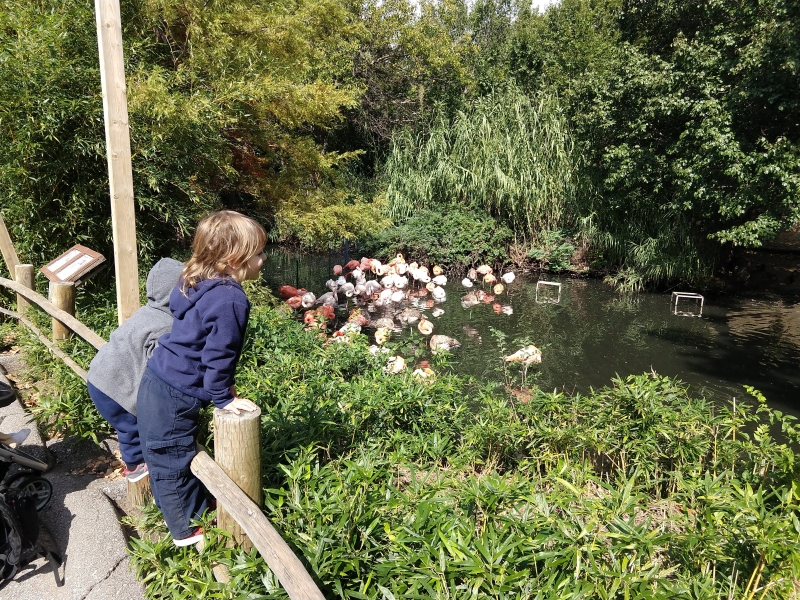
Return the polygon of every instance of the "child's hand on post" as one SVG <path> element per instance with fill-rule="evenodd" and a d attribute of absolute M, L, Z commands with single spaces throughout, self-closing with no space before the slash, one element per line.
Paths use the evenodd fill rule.
<path fill-rule="evenodd" d="M 257 410 L 258 408 L 251 400 L 238 397 L 236 394 L 236 390 L 235 385 L 232 385 L 230 389 L 235 399 L 223 408 L 223 410 L 227 410 L 232 412 L 237 415 L 240 414 L 240 410 L 251 412 Z"/>

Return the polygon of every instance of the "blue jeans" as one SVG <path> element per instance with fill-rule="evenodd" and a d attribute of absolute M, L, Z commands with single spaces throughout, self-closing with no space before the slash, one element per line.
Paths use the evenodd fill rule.
<path fill-rule="evenodd" d="M 94 386 L 90 381 L 87 385 L 90 397 L 104 419 L 110 423 L 117 433 L 121 456 L 123 461 L 129 469 L 133 468 L 144 461 L 140 441 L 140 436 L 136 416 L 128 412 L 114 400 Z"/>
<path fill-rule="evenodd" d="M 190 472 L 190 464 L 196 453 L 196 442 L 199 426 L 199 414 L 204 402 L 174 388 L 159 378 L 148 368 L 144 373 L 138 393 L 137 406 L 139 429 L 143 444 L 144 458 L 149 470 L 151 487 L 156 504 L 163 514 L 168 528 L 175 540 L 191 536 L 194 530 L 191 521 L 200 517 L 208 507 L 202 483 Z"/>

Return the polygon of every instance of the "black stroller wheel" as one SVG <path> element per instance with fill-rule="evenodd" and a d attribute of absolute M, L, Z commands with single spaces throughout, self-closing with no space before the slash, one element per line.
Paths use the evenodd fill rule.
<path fill-rule="evenodd" d="M 46 479 L 42 477 L 33 475 L 35 476 L 25 476 L 14 479 L 11 483 L 11 488 L 17 490 L 23 495 L 31 497 L 34 501 L 35 507 L 37 512 L 42 510 L 49 502 L 52 496 L 53 488 L 51 483 Z"/>
<path fill-rule="evenodd" d="M 22 528 L 16 516 L 4 500 L 0 499 L 0 582 L 10 579 L 15 575 L 22 553 Z"/>

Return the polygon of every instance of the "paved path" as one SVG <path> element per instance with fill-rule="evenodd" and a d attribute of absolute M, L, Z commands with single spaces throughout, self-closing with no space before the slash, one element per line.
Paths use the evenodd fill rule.
<path fill-rule="evenodd" d="M 50 566 L 45 558 L 39 558 L 20 570 L 15 578 L 0 589 L 0 600 L 143 600 L 144 588 L 131 571 L 127 551 L 127 535 L 120 523 L 119 500 L 125 498 L 126 486 L 124 478 L 111 481 L 93 474 L 75 474 L 85 472 L 85 467 L 103 457 L 104 452 L 88 442 L 77 443 L 73 440 L 53 440 L 44 442 L 22 406 L 17 401 L 0 410 L 0 430 L 11 433 L 27 426 L 33 431 L 22 447 L 26 452 L 55 465 L 44 475 L 53 485 L 54 493 L 49 505 L 39 513 L 41 528 L 39 540 L 42 546 L 60 553 L 64 561 L 59 573 L 65 585 L 58 587 Z M 11 370 L 14 366 L 0 359 L 0 382 L 9 383 L 3 372 L 4 364 Z"/>

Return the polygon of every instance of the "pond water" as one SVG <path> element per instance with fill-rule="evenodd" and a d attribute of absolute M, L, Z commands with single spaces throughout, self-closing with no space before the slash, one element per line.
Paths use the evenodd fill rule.
<path fill-rule="evenodd" d="M 622 298 L 602 282 L 542 275 L 546 280 L 562 284 L 560 302 L 544 302 L 546 295 L 555 300 L 556 287 L 540 288 L 537 295 L 538 274 L 518 273 L 515 281 L 495 301 L 505 308 L 497 314 L 491 304 L 479 304 L 468 309 L 462 308 L 461 297 L 468 292 L 456 277 L 448 282 L 446 301 L 435 304 L 437 316 L 422 303 L 422 312 L 434 323 L 434 333 L 454 337 L 463 345 L 453 352 L 451 363 L 456 372 L 503 382 L 503 354 L 512 352 L 532 342 L 543 351 L 543 363 L 529 367 L 528 381 L 551 391 L 582 392 L 607 385 L 615 375 L 639 374 L 652 370 L 662 375 L 676 376 L 688 384 L 693 395 L 727 403 L 747 397 L 742 385 L 752 385 L 766 395 L 771 406 L 800 417 L 800 302 L 796 299 L 706 296 L 701 318 L 672 315 L 670 294 L 640 294 L 630 299 Z M 282 284 L 305 288 L 320 296 L 335 264 L 342 264 L 344 256 L 332 254 L 306 255 L 269 247 L 263 278 L 274 292 Z M 681 309 L 697 309 L 691 302 L 681 301 Z M 519 383 L 521 371 L 513 367 L 510 371 Z M 411 335 L 409 326 L 394 338 Z"/>

